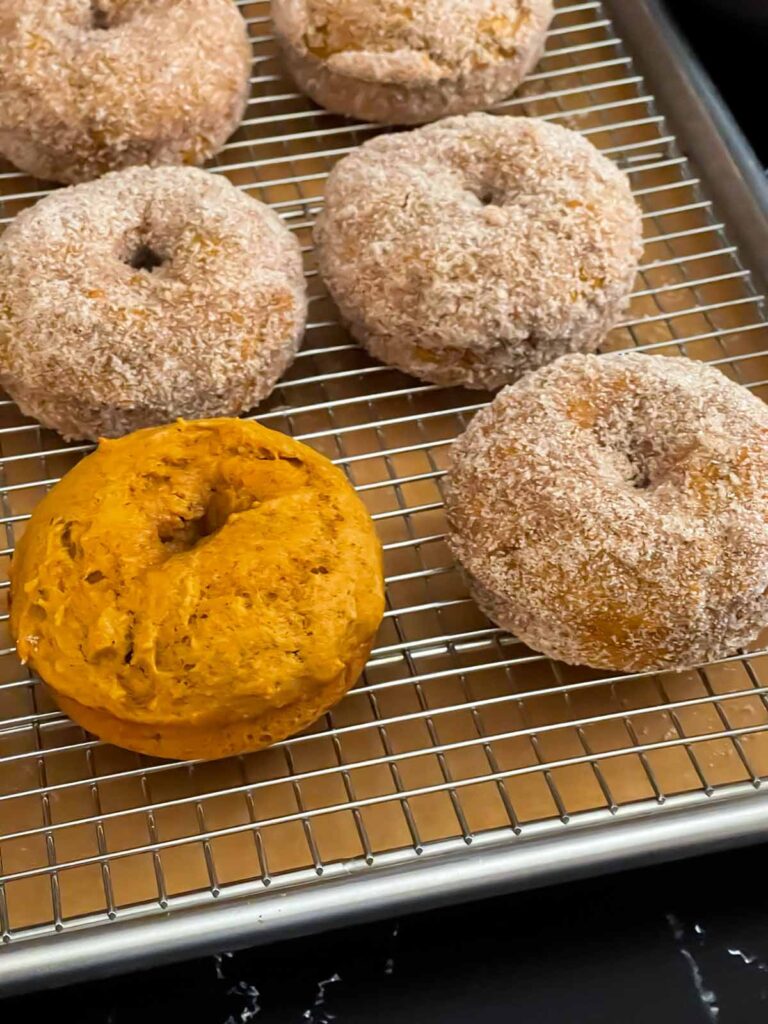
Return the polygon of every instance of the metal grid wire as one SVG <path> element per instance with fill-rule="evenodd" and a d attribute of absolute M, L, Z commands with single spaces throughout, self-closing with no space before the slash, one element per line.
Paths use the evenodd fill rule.
<path fill-rule="evenodd" d="M 311 297 L 309 331 L 295 365 L 256 418 L 310 443 L 346 470 L 377 522 L 385 548 L 389 606 L 376 648 L 359 686 L 312 730 L 261 753 L 215 763 L 164 763 L 104 745 L 69 722 L 15 656 L 4 613 L 0 617 L 0 932 L 4 941 L 212 899 L 226 891 L 254 892 L 320 876 L 341 862 L 406 864 L 446 842 L 461 846 L 484 834 L 514 838 L 541 823 L 578 821 L 586 812 L 601 815 L 608 830 L 616 808 L 684 792 L 703 801 L 726 784 L 758 785 L 768 772 L 768 660 L 762 648 L 681 674 L 611 675 L 552 663 L 488 623 L 468 598 L 445 547 L 441 487 L 448 445 L 488 397 L 423 385 L 369 359 L 344 333 L 316 271 L 310 231 L 333 163 L 380 128 L 350 122 L 313 107 L 283 75 L 271 34 L 267 2 L 239 2 L 254 42 L 252 96 L 244 123 L 211 168 L 276 209 L 302 242 Z M 768 397 L 768 330 L 748 274 L 598 1 L 558 4 L 546 54 L 520 93 L 497 112 L 543 116 L 580 131 L 627 170 L 644 209 L 647 246 L 630 314 L 604 345 L 707 359 L 763 397 Z M 0 554 L 0 590 L 5 598 L 9 557 L 36 501 L 90 446 L 64 444 L 4 400 L 0 402 L 0 520 L 7 536 Z M 3 224 L 47 191 L 41 184 L 7 166 L 0 170 L 0 213 Z"/>

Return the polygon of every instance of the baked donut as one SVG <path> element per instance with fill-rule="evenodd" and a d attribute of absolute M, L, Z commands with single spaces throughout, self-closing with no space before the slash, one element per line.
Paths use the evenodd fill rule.
<path fill-rule="evenodd" d="M 449 115 L 484 109 L 512 94 L 539 59 L 553 14 L 553 0 L 335 0 L 272 0 L 273 21 L 289 70 L 300 89 L 328 110 L 365 120 L 390 124 L 419 124 Z"/>
<path fill-rule="evenodd" d="M 381 551 L 371 519 L 344 475 L 322 456 L 294 440 L 248 421 L 219 419 L 147 429 L 116 441 L 105 441 L 66 476 L 36 508 L 13 557 L 11 571 L 11 624 L 20 656 L 49 685 L 61 709 L 84 728 L 109 742 L 156 757 L 213 759 L 261 748 L 304 728 L 337 702 L 358 678 L 369 653 L 384 607 Z"/>
<path fill-rule="evenodd" d="M 768 407 L 714 368 L 690 360 L 621 352 L 605 356 L 569 355 L 507 387 L 474 420 L 453 447 L 448 482 L 449 544 L 481 609 L 494 621 L 533 648 L 561 661 L 620 671 L 684 668 L 727 656 L 752 641 L 768 623 Z"/>
<path fill-rule="evenodd" d="M 249 91 L 251 52 L 245 24 L 232 0 L 0 0 L 0 152 L 20 169 L 39 178 L 70 183 L 92 179 L 108 171 L 139 164 L 201 164 L 219 150 L 242 118 Z"/>
<path fill-rule="evenodd" d="M 24 412 L 69 438 L 115 437 L 137 428 L 175 419 L 237 414 L 264 399 L 296 354 L 306 320 L 306 295 L 299 244 L 273 211 L 220 177 L 191 167 L 133 168 L 51 194 L 17 217 L 0 239 L 0 382 Z"/>
<path fill-rule="evenodd" d="M 354 337 L 379 359 L 417 377 L 445 386 L 493 389 L 568 352 L 594 350 L 625 309 L 642 251 L 642 221 L 625 174 L 575 132 L 541 120 L 475 114 L 453 118 L 407 133 L 376 137 L 342 160 L 328 178 L 325 209 L 315 229 L 320 270 Z"/>

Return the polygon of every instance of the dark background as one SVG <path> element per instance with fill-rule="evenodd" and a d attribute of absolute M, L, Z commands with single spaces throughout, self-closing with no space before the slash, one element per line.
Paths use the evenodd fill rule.
<path fill-rule="evenodd" d="M 528 893 L 276 945 L 3 1003 L 0 1013 L 8 1022 L 66 1020 L 78 1024 L 201 1022 L 205 1024 L 331 1024 L 507 1024 L 633 1024 L 653 1020 L 673 1024 L 755 1024 L 768 1020 L 768 890 L 764 881 L 768 847 L 760 847 Z M 768 50 L 768 0 L 669 0 L 669 4 L 763 161 L 768 165 L 768 137 L 764 79 Z"/>
<path fill-rule="evenodd" d="M 678 21 L 694 50 L 717 85 L 758 154 L 764 166 L 768 166 L 768 120 L 765 109 L 766 88 L 765 84 L 766 64 L 768 60 L 768 0 L 666 0 L 666 4 Z M 629 4 L 635 0 L 617 0 Z"/>

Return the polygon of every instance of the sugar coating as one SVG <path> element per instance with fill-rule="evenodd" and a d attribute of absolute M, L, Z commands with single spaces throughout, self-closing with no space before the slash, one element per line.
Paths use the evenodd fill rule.
<path fill-rule="evenodd" d="M 36 177 L 69 183 L 89 180 L 111 170 L 138 164 L 200 164 L 218 151 L 242 118 L 249 89 L 251 50 L 244 22 L 232 0 L 0 0 L 0 152 L 17 166 Z"/>
<path fill-rule="evenodd" d="M 222 178 L 192 167 L 132 168 L 54 193 L 17 217 L 0 239 L 0 382 L 24 412 L 69 438 L 115 437 L 129 431 L 181 417 L 190 419 L 238 414 L 264 399 L 296 354 L 306 320 L 306 293 L 299 245 L 274 212 Z"/>
<path fill-rule="evenodd" d="M 383 136 L 371 140 L 338 163 L 328 179 L 325 210 L 314 230 L 321 272 L 353 335 L 377 358 L 416 376 L 442 385 L 495 389 L 567 352 L 594 350 L 626 307 L 642 250 L 642 220 L 625 174 L 579 134 L 545 121 L 528 118 L 495 117 L 481 113 L 453 118 L 407 133 Z"/>
<path fill-rule="evenodd" d="M 716 369 L 686 359 L 619 353 L 603 356 L 569 355 L 504 389 L 490 406 L 480 412 L 453 447 L 448 482 L 449 543 L 477 601 L 490 618 L 535 649 L 565 662 L 623 671 L 684 668 L 726 656 L 754 640 L 768 620 L 768 407 Z"/>
<path fill-rule="evenodd" d="M 391 124 L 415 124 L 491 106 L 512 93 L 539 59 L 553 14 L 552 0 L 271 0 L 275 27 L 288 67 L 300 88 L 327 109 L 362 119 Z"/>

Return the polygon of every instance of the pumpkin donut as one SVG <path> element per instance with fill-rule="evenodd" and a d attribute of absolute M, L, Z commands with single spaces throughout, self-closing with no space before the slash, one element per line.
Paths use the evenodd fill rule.
<path fill-rule="evenodd" d="M 295 355 L 304 331 L 307 299 L 299 244 L 274 212 L 218 175 L 187 167 L 143 168 L 115 172 L 95 181 L 57 191 L 19 215 L 0 238 L 0 382 L 24 412 L 69 438 L 116 437 L 135 429 L 176 419 L 238 414 L 265 399 Z"/>
<path fill-rule="evenodd" d="M 0 152 L 20 169 L 39 178 L 70 183 L 84 181 L 133 164 L 201 164 L 219 150 L 241 120 L 249 91 L 251 50 L 244 22 L 232 0 L 0 0 Z"/>
<path fill-rule="evenodd" d="M 621 317 L 630 295 L 642 249 L 642 220 L 625 174 L 579 134 L 543 120 L 477 114 L 449 119 L 413 131 L 374 138 L 338 163 L 328 178 L 325 207 L 315 231 L 321 273 L 352 334 L 373 356 L 408 373 L 440 385 L 494 389 L 568 352 L 593 350 Z"/>
<path fill-rule="evenodd" d="M 478 603 L 488 616 L 534 649 L 565 662 L 618 671 L 685 668 L 727 656 L 753 641 L 768 622 L 768 406 L 714 368 L 685 359 L 617 352 L 606 356 L 570 355 L 504 389 L 473 421 L 452 449 L 447 502 L 450 545 Z"/>
<path fill-rule="evenodd" d="M 307 726 L 341 698 L 356 681 L 367 659 L 384 607 L 381 551 L 371 519 L 344 475 L 324 457 L 298 442 L 249 421 L 218 419 L 150 428 L 116 441 L 103 441 L 96 452 L 79 463 L 38 505 L 13 557 L 11 626 L 21 657 L 47 682 L 63 712 L 105 741 L 159 757 L 212 759 L 262 748 Z"/>
<path fill-rule="evenodd" d="M 553 0 L 303 0 L 272 0 L 273 19 L 289 70 L 300 89 L 328 110 L 365 120 L 390 124 L 419 124 L 450 115 L 485 109 L 512 94 L 539 59 L 553 14 Z"/>

